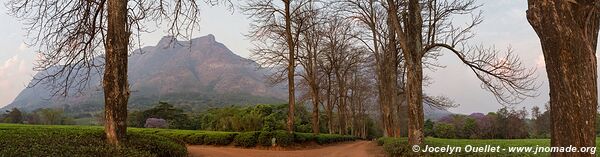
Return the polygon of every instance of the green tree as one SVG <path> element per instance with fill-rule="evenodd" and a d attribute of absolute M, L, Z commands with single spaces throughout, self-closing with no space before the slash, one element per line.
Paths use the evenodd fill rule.
<path fill-rule="evenodd" d="M 478 130 L 477 129 L 478 127 L 476 122 L 475 119 L 471 118 L 466 118 L 462 129 L 463 134 L 463 138 L 477 138 L 475 137 Z"/>
<path fill-rule="evenodd" d="M 140 116 L 139 113 L 134 113 L 134 119 L 135 119 L 139 120 L 137 124 L 143 126 L 144 123 L 145 125 L 145 120 L 149 118 L 158 118 L 167 120 L 168 123 L 169 121 L 169 128 L 184 129 L 193 129 L 191 123 L 192 123 L 188 115 L 184 113 L 183 109 L 176 108 L 172 105 L 166 102 L 159 102 L 159 104 L 153 108 L 143 111 L 141 114 L 141 119 L 136 116 Z"/>
<path fill-rule="evenodd" d="M 427 119 L 424 124 L 424 128 L 425 136 L 433 136 L 434 132 L 434 127 L 435 123 L 430 119 Z"/>
<path fill-rule="evenodd" d="M 456 136 L 456 130 L 454 126 L 446 123 L 436 123 L 434 126 L 434 133 L 435 137 L 448 138 L 455 138 Z"/>
<path fill-rule="evenodd" d="M 21 111 L 16 108 L 13 108 L 7 115 L 4 121 L 4 122 L 11 123 L 22 123 L 23 121 L 23 116 Z"/>

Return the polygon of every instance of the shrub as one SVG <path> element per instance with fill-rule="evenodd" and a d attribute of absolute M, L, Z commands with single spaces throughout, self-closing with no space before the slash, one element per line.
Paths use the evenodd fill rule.
<path fill-rule="evenodd" d="M 349 141 L 353 141 L 357 139 L 357 137 L 348 135 L 327 134 L 326 134 L 320 134 L 315 137 L 318 144 L 325 144 L 339 142 Z"/>
<path fill-rule="evenodd" d="M 408 142 L 403 140 L 387 140 L 386 143 L 383 144 L 383 147 L 385 151 L 388 155 L 392 157 L 409 156 L 419 156 L 411 149 L 413 148 L 409 147 Z"/>
<path fill-rule="evenodd" d="M 258 144 L 259 144 L 263 146 L 270 146 L 272 145 L 271 140 L 272 136 L 273 138 L 273 133 L 271 132 L 265 131 L 261 131 L 258 137 L 258 141 L 257 139 Z"/>
<path fill-rule="evenodd" d="M 285 147 L 291 145 L 294 141 L 294 135 L 286 131 L 280 130 L 278 130 L 274 132 L 273 136 L 276 140 L 277 145 Z"/>
<path fill-rule="evenodd" d="M 208 133 L 204 138 L 204 144 L 211 145 L 227 145 L 231 143 L 237 134 L 238 133 L 220 132 L 216 132 L 212 133 Z"/>
<path fill-rule="evenodd" d="M 182 143 L 176 143 L 168 139 L 168 138 L 155 135 L 139 133 L 131 133 L 127 135 L 127 143 L 130 147 L 148 151 L 152 154 L 155 154 L 160 157 L 183 156 L 187 156 L 187 150 L 183 145 Z"/>
<path fill-rule="evenodd" d="M 154 156 L 158 157 L 179 156 L 187 156 L 187 149 L 181 144 L 160 136 L 153 135 L 133 129 L 127 132 L 127 138 L 121 141 L 122 147 L 119 149 L 107 143 L 104 133 L 103 128 L 99 127 L 79 126 L 44 126 L 22 125 L 12 125 L 0 124 L 0 150 L 0 156 L 39 156 L 132 156 L 137 157 Z"/>
<path fill-rule="evenodd" d="M 295 132 L 294 135 L 294 142 L 298 143 L 302 143 L 306 142 L 313 141 L 315 140 L 315 136 L 311 133 L 299 133 Z"/>
<path fill-rule="evenodd" d="M 237 146 L 248 147 L 252 147 L 256 146 L 259 134 L 260 134 L 260 132 L 254 131 L 250 132 L 244 132 L 237 135 L 234 140 L 234 144 Z"/>
<path fill-rule="evenodd" d="M 206 135 L 207 134 L 200 133 L 196 133 L 191 135 L 186 138 L 185 138 L 184 142 L 188 144 L 196 145 L 200 145 L 204 144 L 204 139 Z"/>

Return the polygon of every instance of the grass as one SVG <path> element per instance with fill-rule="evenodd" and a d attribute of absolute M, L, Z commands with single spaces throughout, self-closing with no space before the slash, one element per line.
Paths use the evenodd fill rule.
<path fill-rule="evenodd" d="M 429 146 L 444 147 L 448 145 L 451 147 L 462 147 L 463 152 L 450 155 L 447 153 L 432 153 L 418 154 L 418 156 L 550 156 L 550 153 L 546 152 L 536 153 L 538 154 L 530 153 L 508 153 L 509 147 L 535 147 L 550 147 L 550 139 L 453 139 L 431 138 L 426 138 L 424 143 Z M 412 146 L 409 146 L 407 142 L 407 138 L 381 138 L 377 140 L 379 145 L 383 145 L 386 152 L 392 156 L 398 156 L 417 155 L 412 152 Z M 501 149 L 505 148 L 499 153 L 465 153 L 464 151 L 466 145 L 470 145 L 474 147 L 484 147 L 487 145 L 494 147 L 499 145 Z M 600 143 L 600 138 L 597 138 L 596 142 L 598 147 Z M 419 147 L 423 148 L 424 146 Z"/>

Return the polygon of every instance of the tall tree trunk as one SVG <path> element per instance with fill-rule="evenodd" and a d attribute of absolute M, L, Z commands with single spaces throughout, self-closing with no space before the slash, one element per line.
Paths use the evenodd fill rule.
<path fill-rule="evenodd" d="M 597 1 L 588 0 L 566 1 L 536 0 L 528 0 L 527 18 L 539 37 L 542 46 L 550 88 L 550 112 L 552 124 L 551 143 L 552 147 L 595 147 L 595 123 L 597 108 L 597 66 L 595 53 L 597 45 L 600 17 L 597 6 Z M 562 153 L 556 152 L 551 154 L 558 157 L 567 156 L 595 156 L 589 153 Z"/>
<path fill-rule="evenodd" d="M 346 122 L 347 118 L 346 109 L 346 92 L 345 79 L 341 78 L 344 76 L 339 73 L 335 75 L 338 81 L 339 97 L 338 110 L 338 114 L 339 114 L 338 118 L 340 133 L 341 134 L 345 135 L 347 133 L 346 130 Z"/>
<path fill-rule="evenodd" d="M 333 105 L 333 100 L 331 97 L 332 93 L 331 89 L 332 83 L 331 84 L 332 78 L 331 80 L 331 76 L 328 72 L 327 77 L 328 81 L 326 94 L 327 102 L 327 107 L 326 112 L 328 119 L 327 119 L 329 135 L 334 133 L 334 128 L 333 121 L 334 123 L 333 113 L 334 103 Z"/>
<path fill-rule="evenodd" d="M 316 82 L 316 78 L 314 78 L 313 83 L 314 84 L 312 88 L 313 103 L 312 122 L 312 126 L 313 134 L 319 134 L 320 130 L 319 115 L 319 104 L 320 102 L 319 89 Z"/>
<path fill-rule="evenodd" d="M 406 65 L 409 70 L 407 70 L 407 88 L 408 96 L 407 94 L 408 108 L 408 137 L 410 145 L 418 145 L 423 143 L 424 134 L 423 130 L 424 116 L 423 110 L 422 86 L 422 65 L 419 58 L 419 61 L 413 60 L 412 63 Z"/>
<path fill-rule="evenodd" d="M 293 42 L 291 30 L 291 23 L 290 4 L 290 0 L 283 0 L 285 4 L 285 31 L 289 54 L 288 65 L 288 91 L 289 95 L 288 99 L 289 103 L 289 109 L 287 123 L 287 129 L 291 134 L 294 130 L 294 120 L 295 100 L 295 91 L 294 87 L 295 87 L 294 81 L 295 61 L 295 48 L 295 43 Z"/>
<path fill-rule="evenodd" d="M 106 53 L 105 60 L 105 67 L 103 80 L 103 84 L 105 103 L 105 132 L 108 143 L 118 145 L 120 140 L 124 138 L 126 134 L 127 105 L 129 96 L 129 87 L 127 77 L 128 51 L 129 37 L 130 33 L 127 26 L 127 1 L 117 0 L 108 0 L 108 28 L 106 36 L 106 42 L 105 49 Z"/>
<path fill-rule="evenodd" d="M 410 145 L 419 145 L 423 143 L 424 137 L 423 126 L 424 121 L 423 106 L 422 83 L 423 78 L 422 69 L 422 29 L 423 22 L 421 16 L 421 8 L 418 0 L 409 0 L 408 9 L 408 15 L 406 27 L 406 34 L 405 41 L 403 53 L 405 53 L 405 64 L 407 68 L 407 91 L 408 113 L 408 137 Z"/>

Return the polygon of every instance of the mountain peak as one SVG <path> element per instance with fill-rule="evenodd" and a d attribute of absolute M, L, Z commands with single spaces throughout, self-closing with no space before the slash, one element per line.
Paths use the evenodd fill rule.
<path fill-rule="evenodd" d="M 213 34 L 209 34 L 203 37 L 206 38 L 210 41 L 214 41 L 213 42 L 215 41 L 215 36 Z"/>
<path fill-rule="evenodd" d="M 158 47 L 162 47 L 165 48 L 173 44 L 178 42 L 178 41 L 174 36 L 170 36 L 171 35 L 167 36 L 163 36 L 160 40 L 157 45 Z"/>

